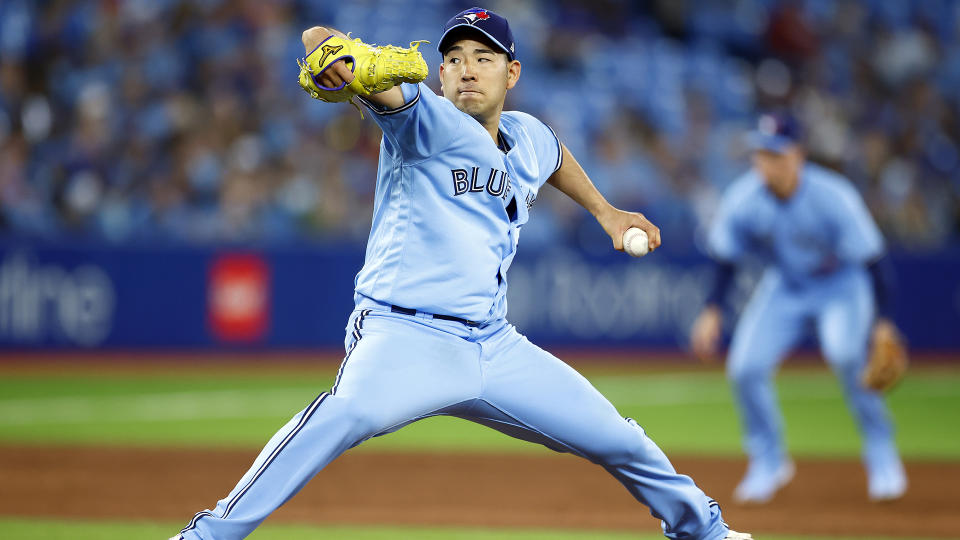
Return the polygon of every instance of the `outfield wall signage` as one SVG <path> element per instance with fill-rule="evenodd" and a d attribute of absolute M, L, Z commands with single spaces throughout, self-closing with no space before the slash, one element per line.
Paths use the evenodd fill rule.
<path fill-rule="evenodd" d="M 116 292 L 108 271 L 96 263 L 64 264 L 57 262 L 42 262 L 33 251 L 11 251 L 0 258 L 0 342 L 12 344 L 33 344 L 56 343 L 86 347 L 101 345 L 106 341 L 111 331 L 115 314 Z"/>
<path fill-rule="evenodd" d="M 353 304 L 353 279 L 363 262 L 363 251 L 355 246 L 311 246 L 266 250 L 176 247 L 137 247 L 0 245 L 0 349 L 130 349 L 137 350 L 334 349 L 342 347 L 346 321 Z M 712 268 L 703 257 L 672 255 L 661 250 L 652 256 L 636 260 L 614 252 L 597 257 L 574 249 L 521 250 L 509 273 L 509 319 L 522 331 L 542 346 L 684 348 L 691 323 L 703 303 Z M 939 351 L 960 350 L 960 253 L 942 253 L 931 256 L 894 255 L 900 290 L 896 317 L 914 349 Z M 747 299 L 758 271 L 741 273 L 733 302 L 734 310 Z"/>
<path fill-rule="evenodd" d="M 216 256 L 213 260 L 210 268 L 207 288 L 207 311 L 210 330 L 213 338 L 229 343 L 262 343 L 268 334 L 270 316 L 270 274 L 268 262 L 263 255 L 254 253 L 230 253 Z"/>

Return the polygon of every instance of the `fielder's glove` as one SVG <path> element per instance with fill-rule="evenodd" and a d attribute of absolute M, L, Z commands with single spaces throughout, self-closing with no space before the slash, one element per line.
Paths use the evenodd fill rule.
<path fill-rule="evenodd" d="M 867 388 L 881 392 L 886 391 L 894 387 L 904 375 L 908 364 L 908 358 L 905 346 L 899 333 L 891 323 L 880 323 L 881 326 L 874 331 L 872 346 L 868 362 L 861 375 L 863 385 Z"/>
<path fill-rule="evenodd" d="M 332 35 L 319 44 L 306 58 L 296 59 L 300 68 L 298 83 L 313 98 L 328 102 L 350 102 L 354 96 L 365 96 L 384 91 L 402 82 L 417 83 L 426 79 L 429 70 L 421 54 L 417 49 L 421 41 L 412 42 L 409 48 L 390 46 L 375 46 L 364 43 L 358 38 L 351 40 Z M 337 88 L 330 88 L 321 85 L 318 78 L 328 67 L 340 60 L 344 60 L 354 75 L 354 80 Z"/>

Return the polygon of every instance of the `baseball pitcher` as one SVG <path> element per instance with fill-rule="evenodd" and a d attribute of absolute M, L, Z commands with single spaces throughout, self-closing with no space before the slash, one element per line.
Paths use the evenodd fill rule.
<path fill-rule="evenodd" d="M 750 537 L 729 531 L 718 506 L 686 476 L 680 475 L 634 420 L 623 417 L 580 373 L 530 342 L 507 321 L 507 276 L 529 208 L 547 182 L 589 210 L 621 250 L 623 233 L 632 226 L 644 230 L 652 250 L 660 244 L 659 230 L 640 214 L 618 210 L 607 203 L 551 129 L 529 114 L 502 111 L 506 93 L 518 83 L 522 69 L 507 20 L 488 10 L 473 8 L 458 14 L 447 23 L 440 41 L 442 97 L 421 83 L 428 71 L 416 48 L 376 47 L 319 26 L 302 34 L 307 56 L 301 60 L 300 84 L 313 98 L 364 106 L 383 130 L 372 225 L 364 264 L 355 281 L 356 308 L 347 321 L 344 358 L 332 389 L 319 395 L 272 438 L 233 490 L 212 509 L 197 513 L 177 537 L 186 540 L 223 540 L 244 538 L 333 459 L 371 437 L 387 434 L 415 421 L 435 415 L 456 416 L 491 427 L 512 436 L 586 458 L 605 468 L 660 520 L 666 537 L 713 539 Z"/>

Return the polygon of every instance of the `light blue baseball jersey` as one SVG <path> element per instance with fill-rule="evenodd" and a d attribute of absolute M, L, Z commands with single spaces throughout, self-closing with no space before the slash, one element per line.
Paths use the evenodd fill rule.
<path fill-rule="evenodd" d="M 781 201 L 768 189 L 759 174 L 752 170 L 734 182 L 723 196 L 708 239 L 710 253 L 719 260 L 734 261 L 749 253 L 760 256 L 780 272 L 787 281 L 796 285 L 845 267 L 865 264 L 881 255 L 884 249 L 883 238 L 856 189 L 844 177 L 812 164 L 806 164 L 801 171 L 798 187 L 790 198 Z"/>
<path fill-rule="evenodd" d="M 407 105 L 385 112 L 374 109 L 374 119 L 383 130 L 373 219 L 364 266 L 356 278 L 356 293 L 382 302 L 431 313 L 450 315 L 476 321 L 486 321 L 506 317 L 506 273 L 517 249 L 520 228 L 527 220 L 527 212 L 542 185 L 561 166 L 562 154 L 559 140 L 550 128 L 527 113 L 504 111 L 499 128 L 509 150 L 504 154 L 481 124 L 424 85 L 403 84 L 401 88 Z"/>

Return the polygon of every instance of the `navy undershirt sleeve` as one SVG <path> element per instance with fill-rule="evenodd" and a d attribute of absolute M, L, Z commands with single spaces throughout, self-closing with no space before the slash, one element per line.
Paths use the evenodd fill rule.
<path fill-rule="evenodd" d="M 721 261 L 717 261 L 714 270 L 714 280 L 706 301 L 707 305 L 712 305 L 721 306 L 732 284 L 736 268 L 735 264 L 731 262 Z"/>
<path fill-rule="evenodd" d="M 896 288 L 892 267 L 888 256 L 882 255 L 880 258 L 869 264 L 867 268 L 871 275 L 873 283 L 877 316 L 882 318 L 893 319 L 894 303 Z"/>

